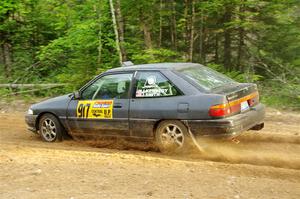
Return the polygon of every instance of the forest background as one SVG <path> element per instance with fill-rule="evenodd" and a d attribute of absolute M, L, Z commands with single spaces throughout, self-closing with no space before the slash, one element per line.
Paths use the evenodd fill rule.
<path fill-rule="evenodd" d="M 203 64 L 221 72 L 240 82 L 253 82 L 258 84 L 263 102 L 271 106 L 300 110 L 300 0 L 295 0 L 0 0 L 0 85 L 0 95 L 10 100 L 19 96 L 26 98 L 52 96 L 74 91 L 96 75 L 110 68 L 119 67 L 123 61 L 130 60 L 135 64 L 165 62 L 194 62 Z M 53 85 L 50 87 L 19 87 L 11 85 L 18 84 L 50 85 L 54 83 L 64 84 L 61 86 Z"/>

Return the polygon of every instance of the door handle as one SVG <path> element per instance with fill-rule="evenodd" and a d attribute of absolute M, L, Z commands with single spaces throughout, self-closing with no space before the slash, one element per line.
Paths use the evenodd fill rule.
<path fill-rule="evenodd" d="M 113 108 L 122 108 L 122 104 L 121 103 L 118 103 L 114 104 Z"/>

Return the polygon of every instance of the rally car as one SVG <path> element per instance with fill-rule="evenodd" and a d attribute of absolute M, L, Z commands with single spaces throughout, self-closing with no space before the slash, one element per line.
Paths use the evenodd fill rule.
<path fill-rule="evenodd" d="M 265 111 L 264 105 L 259 102 L 259 95 L 256 84 L 250 83 L 239 83 L 205 66 L 194 63 L 158 63 L 120 67 L 109 70 L 97 76 L 76 92 L 47 100 L 33 105 L 29 109 L 25 118 L 30 130 L 40 134 L 41 138 L 47 142 L 53 142 L 57 140 L 62 140 L 65 134 L 73 136 L 95 139 L 106 136 L 144 139 L 153 140 L 161 151 L 172 149 L 178 150 L 186 146 L 188 140 L 191 136 L 196 137 L 206 136 L 218 138 L 222 137 L 233 138 L 250 129 L 259 130 L 263 128 Z"/>

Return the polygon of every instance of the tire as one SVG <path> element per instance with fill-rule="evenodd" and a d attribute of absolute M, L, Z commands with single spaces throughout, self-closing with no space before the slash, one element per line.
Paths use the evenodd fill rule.
<path fill-rule="evenodd" d="M 173 152 L 182 152 L 188 149 L 191 139 L 189 136 L 187 127 L 181 122 L 176 120 L 167 120 L 159 123 L 158 127 L 156 128 L 155 135 L 155 139 L 156 145 L 159 149 L 160 151 L 164 153 Z"/>
<path fill-rule="evenodd" d="M 48 142 L 62 141 L 64 130 L 62 126 L 59 121 L 54 115 L 47 113 L 48 114 L 44 114 L 39 121 L 39 129 L 40 135 L 43 141 Z"/>

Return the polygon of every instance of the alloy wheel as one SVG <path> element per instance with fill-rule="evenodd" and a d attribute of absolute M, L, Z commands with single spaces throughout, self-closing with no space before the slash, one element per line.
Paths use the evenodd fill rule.
<path fill-rule="evenodd" d="M 57 132 L 56 127 L 54 121 L 52 121 L 52 120 L 48 118 L 44 120 L 42 124 L 41 132 L 43 136 L 46 141 L 51 142 L 55 140 L 57 135 L 56 130 Z"/>
<path fill-rule="evenodd" d="M 181 129 L 177 125 L 173 124 L 167 124 L 162 130 L 161 136 L 161 140 L 162 144 L 168 148 L 180 148 L 183 146 L 184 142 L 184 135 Z"/>

